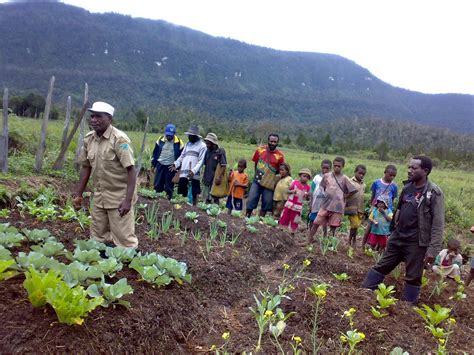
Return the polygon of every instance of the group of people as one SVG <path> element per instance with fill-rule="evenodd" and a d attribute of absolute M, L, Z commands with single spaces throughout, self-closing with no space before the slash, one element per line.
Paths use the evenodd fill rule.
<path fill-rule="evenodd" d="M 297 231 L 301 220 L 304 200 L 309 200 L 310 211 L 308 217 L 310 226 L 305 245 L 312 244 L 319 228 L 323 227 L 323 235 L 327 237 L 328 227 L 334 238 L 344 215 L 348 215 L 350 226 L 347 242 L 353 247 L 366 211 L 364 197 L 366 187 L 364 180 L 367 170 L 364 165 L 357 165 L 351 178 L 343 174 L 345 160 L 341 157 L 321 161 L 320 172 L 313 177 L 310 169 L 304 168 L 298 171 L 298 179 L 292 180 L 290 167 L 283 153 L 278 149 L 279 137 L 273 133 L 269 135 L 267 144 L 258 148 L 252 157 L 255 173 L 251 184 L 246 173 L 247 160 L 238 160 L 237 170 L 228 169 L 226 153 L 213 132 L 202 138 L 198 126 L 191 126 L 185 133 L 189 139 L 186 145 L 176 134 L 176 125 L 168 124 L 165 128 L 164 135 L 158 138 L 153 151 L 152 166 L 155 172 L 154 187 L 157 192 L 165 192 L 170 200 L 176 183 L 178 193 L 190 199 L 195 206 L 200 195 L 206 203 L 219 203 L 219 199 L 225 197 L 228 210 L 244 211 L 249 218 L 261 202 L 260 217 L 270 213 L 293 234 Z M 444 219 L 444 198 L 442 190 L 428 178 L 432 168 L 432 160 L 426 156 L 415 156 L 409 161 L 408 176 L 395 209 L 394 202 L 398 195 L 398 188 L 394 181 L 398 170 L 392 164 L 386 167 L 383 176 L 372 183 L 368 223 L 362 243 L 384 251 L 382 258 L 367 274 L 362 286 L 373 289 L 401 262 L 405 262 L 406 273 L 403 299 L 415 303 L 419 295 L 423 270 L 427 264 L 434 265 L 434 271 L 455 277 L 460 269 L 455 266 L 459 263 L 459 241 L 451 240 L 448 244 L 448 249 L 440 251 L 443 239 Z M 91 175 L 94 186 L 91 237 L 103 242 L 123 247 L 137 247 L 138 241 L 134 229 L 133 205 L 136 201 L 136 174 L 132 149 L 127 135 L 111 125 L 115 108 L 105 102 L 95 102 L 89 110 L 93 130 L 86 135 L 80 157 L 81 169 L 79 181 L 73 200 L 76 208 L 81 208 L 82 196 Z"/>

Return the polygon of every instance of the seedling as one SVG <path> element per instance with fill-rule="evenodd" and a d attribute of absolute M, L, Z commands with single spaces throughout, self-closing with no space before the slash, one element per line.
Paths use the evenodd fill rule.
<path fill-rule="evenodd" d="M 354 322 L 353 318 L 356 311 L 356 308 L 350 308 L 349 310 L 344 312 L 344 317 L 347 317 L 349 320 L 350 330 L 346 331 L 346 333 L 342 333 L 340 337 L 342 344 L 349 344 L 349 349 L 348 354 L 356 354 L 356 346 L 365 339 L 365 335 L 363 332 L 359 332 L 354 326 Z"/>
<path fill-rule="evenodd" d="M 241 211 L 236 210 L 232 210 L 231 215 L 233 217 L 240 218 L 242 216 Z"/>
<path fill-rule="evenodd" d="M 347 250 L 347 256 L 352 259 L 353 258 L 354 250 L 352 246 L 349 246 Z"/>
<path fill-rule="evenodd" d="M 217 217 L 221 212 L 221 211 L 218 205 L 213 204 L 208 208 L 206 212 L 209 216 L 213 217 Z"/>
<path fill-rule="evenodd" d="M 257 232 L 257 228 L 252 225 L 247 225 L 246 228 L 251 234 L 252 232 L 252 234 Z"/>
<path fill-rule="evenodd" d="M 5 209 L 5 208 L 0 210 L 0 218 L 8 218 L 10 215 L 11 211 L 9 209 Z"/>
<path fill-rule="evenodd" d="M 424 304 L 422 304 L 423 309 L 416 307 L 414 309 L 424 320 L 426 324 L 426 327 L 437 340 L 438 344 L 437 354 L 449 354 L 446 350 L 447 345 L 450 333 L 452 333 L 451 328 L 456 322 L 454 318 L 449 318 L 450 313 L 452 309 L 443 307 L 437 304 L 434 305 L 434 309 Z M 448 325 L 447 329 L 439 326 L 439 325 L 448 318 Z"/>
<path fill-rule="evenodd" d="M 199 214 L 197 212 L 193 211 L 189 211 L 185 213 L 185 218 L 186 218 L 193 221 L 195 223 L 199 222 L 198 221 Z"/>
<path fill-rule="evenodd" d="M 313 310 L 312 308 L 313 316 L 311 338 L 313 354 L 317 354 L 319 350 L 319 345 L 317 337 L 318 325 L 319 309 L 321 304 L 325 299 L 327 294 L 327 290 L 329 285 L 325 283 L 320 283 L 318 284 L 314 284 L 308 289 L 315 299 L 315 301 L 313 304 Z"/>
<path fill-rule="evenodd" d="M 194 240 L 196 241 L 200 241 L 202 239 L 202 235 L 200 230 L 195 231 L 191 232 Z"/>
<path fill-rule="evenodd" d="M 278 220 L 275 220 L 273 217 L 269 216 L 265 216 L 262 220 L 264 224 L 274 227 L 278 225 Z"/>
<path fill-rule="evenodd" d="M 430 292 L 429 299 L 435 294 L 438 296 L 442 295 L 441 294 L 447 286 L 448 285 L 443 276 L 441 274 L 438 279 L 435 283 L 431 293 Z"/>
<path fill-rule="evenodd" d="M 226 222 L 221 220 L 217 220 L 217 223 L 219 227 L 225 229 L 227 228 L 227 224 Z"/>
<path fill-rule="evenodd" d="M 229 242 L 233 245 L 231 246 L 235 246 L 235 245 L 239 238 L 241 234 L 241 232 L 240 232 L 236 234 L 234 233 L 232 233 L 231 237 L 231 241 Z"/>
<path fill-rule="evenodd" d="M 15 260 L 11 259 L 8 260 L 0 260 L 0 281 L 6 280 L 19 274 L 19 272 L 14 270 L 7 270 L 16 267 L 16 265 Z"/>
<path fill-rule="evenodd" d="M 339 281 L 346 281 L 350 279 L 352 277 L 350 276 L 346 273 L 339 273 L 341 274 L 332 273 L 333 276 Z"/>
<path fill-rule="evenodd" d="M 203 202 L 199 202 L 197 205 L 197 206 L 200 210 L 207 211 L 207 210 L 210 206 L 210 205 Z"/>
<path fill-rule="evenodd" d="M 143 188 L 139 188 L 141 189 L 138 189 L 138 193 L 144 197 L 147 198 L 151 199 L 155 199 L 159 196 L 157 192 L 156 191 Z"/>
<path fill-rule="evenodd" d="M 148 206 L 145 210 L 145 218 L 148 224 L 148 225 L 152 226 L 157 224 L 157 213 L 159 208 L 159 204 L 158 203 L 154 203 L 149 205 Z"/>
<path fill-rule="evenodd" d="M 460 277 L 456 277 L 455 280 L 457 284 L 457 288 L 456 293 L 452 296 L 449 298 L 452 300 L 459 301 L 463 300 L 467 297 L 463 290 L 465 290 L 464 283 L 461 279 Z"/>
<path fill-rule="evenodd" d="M 210 223 L 209 228 L 209 234 L 211 241 L 215 240 L 219 234 L 219 227 L 216 221 L 214 221 Z"/>
<path fill-rule="evenodd" d="M 161 233 L 166 233 L 170 230 L 172 222 L 173 222 L 173 216 L 172 212 L 167 212 L 162 215 L 161 226 Z"/>
<path fill-rule="evenodd" d="M 173 229 L 178 232 L 180 231 L 181 224 L 181 220 L 178 218 L 176 218 L 173 222 Z"/>
<path fill-rule="evenodd" d="M 257 216 L 254 216 L 250 217 L 245 217 L 245 223 L 248 225 L 252 225 L 258 222 L 261 219 Z"/>

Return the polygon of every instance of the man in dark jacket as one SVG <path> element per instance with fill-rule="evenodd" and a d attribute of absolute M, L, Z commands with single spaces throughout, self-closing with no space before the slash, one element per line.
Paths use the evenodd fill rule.
<path fill-rule="evenodd" d="M 184 147 L 182 140 L 176 136 L 176 126 L 172 124 L 168 124 L 165 129 L 165 136 L 160 136 L 156 142 L 153 153 L 152 162 L 152 166 L 155 170 L 154 188 L 156 192 L 160 192 L 165 191 L 169 199 L 171 199 L 173 193 L 174 185 L 172 181 L 175 172 L 170 170 L 170 166 L 172 166 L 174 162 L 180 155 Z"/>
<path fill-rule="evenodd" d="M 421 281 L 425 264 L 431 264 L 440 250 L 442 245 L 444 225 L 444 196 L 442 190 L 428 179 L 432 166 L 431 158 L 424 156 L 417 156 L 411 159 L 408 169 L 408 180 L 403 188 L 392 224 L 392 233 L 388 241 L 387 247 L 381 260 L 369 271 L 363 284 L 365 288 L 374 289 L 383 281 L 384 277 L 388 274 L 401 262 L 405 262 L 405 285 L 402 300 L 416 304 L 421 288 Z"/>

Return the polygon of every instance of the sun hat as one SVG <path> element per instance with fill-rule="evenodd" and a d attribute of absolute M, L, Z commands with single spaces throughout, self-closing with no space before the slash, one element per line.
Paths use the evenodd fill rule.
<path fill-rule="evenodd" d="M 165 128 L 165 135 L 171 135 L 169 136 L 175 135 L 176 131 L 176 126 L 173 124 L 168 124 Z"/>
<path fill-rule="evenodd" d="M 298 175 L 300 175 L 305 174 L 309 176 L 310 179 L 311 177 L 311 173 L 310 169 L 306 168 L 303 168 L 299 171 Z"/>
<path fill-rule="evenodd" d="M 94 102 L 91 108 L 88 109 L 88 111 L 92 112 L 105 113 L 110 114 L 108 115 L 113 116 L 115 110 L 114 107 L 107 103 L 103 102 Z"/>
<path fill-rule="evenodd" d="M 188 135 L 194 135 L 199 137 L 202 138 L 199 134 L 199 127 L 195 125 L 191 125 L 188 130 L 183 134 Z"/>
<path fill-rule="evenodd" d="M 388 206 L 388 199 L 385 197 L 382 196 L 377 198 L 377 202 L 379 202 L 379 201 L 384 203 L 387 208 Z"/>
<path fill-rule="evenodd" d="M 205 138 L 204 140 L 208 141 L 216 145 L 218 145 L 218 139 L 216 134 L 212 133 L 208 133 Z"/>

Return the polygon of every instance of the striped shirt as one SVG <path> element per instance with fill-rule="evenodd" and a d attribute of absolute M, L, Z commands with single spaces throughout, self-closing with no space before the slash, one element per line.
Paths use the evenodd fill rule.
<path fill-rule="evenodd" d="M 188 178 L 190 171 L 194 172 L 194 179 L 199 181 L 200 177 L 200 171 L 203 165 L 207 148 L 205 144 L 201 139 L 195 143 L 187 142 L 180 156 L 174 163 L 176 168 L 181 168 L 180 173 L 180 177 Z"/>

